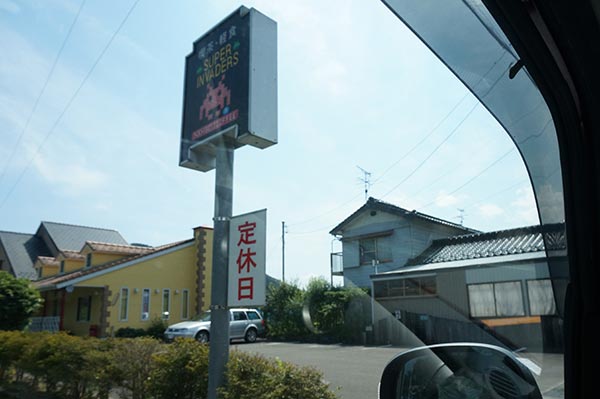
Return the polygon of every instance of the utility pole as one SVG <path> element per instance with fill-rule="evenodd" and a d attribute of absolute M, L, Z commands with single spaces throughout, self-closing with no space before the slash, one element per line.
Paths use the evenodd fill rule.
<path fill-rule="evenodd" d="M 285 223 L 286 222 L 282 221 L 282 282 L 285 282 L 285 234 L 286 232 L 285 227 Z"/>
<path fill-rule="evenodd" d="M 364 183 L 365 198 L 365 202 L 367 202 L 368 198 L 368 192 L 371 185 L 371 173 L 369 172 L 357 165 L 356 167 L 363 173 L 363 177 L 358 179 Z"/>

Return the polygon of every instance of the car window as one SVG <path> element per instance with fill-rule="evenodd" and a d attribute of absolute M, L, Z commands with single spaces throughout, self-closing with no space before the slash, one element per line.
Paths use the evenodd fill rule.
<path fill-rule="evenodd" d="M 261 318 L 258 313 L 251 311 L 249 312 L 247 312 L 248 319 L 253 320 L 260 320 Z"/>
<path fill-rule="evenodd" d="M 246 313 L 242 311 L 234 311 L 233 314 L 233 320 L 236 321 L 247 320 Z"/>

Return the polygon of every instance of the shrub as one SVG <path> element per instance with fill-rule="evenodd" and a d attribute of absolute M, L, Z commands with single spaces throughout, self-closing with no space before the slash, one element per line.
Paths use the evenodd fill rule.
<path fill-rule="evenodd" d="M 156 317 L 151 320 L 150 325 L 146 331 L 146 335 L 155 339 L 162 340 L 164 339 L 164 331 L 167 329 L 168 325 L 165 320 L 161 319 L 160 317 Z"/>
<path fill-rule="evenodd" d="M 161 349 L 161 344 L 157 340 L 146 337 L 145 338 L 127 339 L 121 339 L 113 340 L 109 358 L 111 366 L 109 370 L 109 379 L 117 385 L 126 389 L 123 396 L 129 397 L 133 399 L 141 399 L 147 397 L 147 383 L 154 368 L 155 364 L 152 356 Z"/>
<path fill-rule="evenodd" d="M 9 379 L 9 372 L 14 369 L 15 379 L 20 379 L 23 373 L 20 371 L 19 364 L 23 354 L 29 343 L 29 335 L 21 332 L 12 331 L 10 332 L 0 331 L 0 384 L 1 384 Z"/>
<path fill-rule="evenodd" d="M 154 365 L 148 381 L 148 390 L 155 399 L 190 399 L 206 397 L 208 382 L 208 346 L 199 344 L 193 339 L 176 339 L 173 344 L 163 346 L 162 350 L 153 356 Z"/>
<path fill-rule="evenodd" d="M 261 356 L 235 351 L 231 355 L 227 370 L 227 385 L 219 391 L 223 399 L 252 399 L 256 398 L 267 399 L 333 399 L 337 397 L 322 380 L 322 374 L 314 368 L 296 366 L 277 359 L 268 359 Z"/>
<path fill-rule="evenodd" d="M 146 330 L 139 328 L 124 327 L 117 330 L 115 334 L 115 337 L 120 338 L 134 338 L 146 336 L 147 334 Z"/>

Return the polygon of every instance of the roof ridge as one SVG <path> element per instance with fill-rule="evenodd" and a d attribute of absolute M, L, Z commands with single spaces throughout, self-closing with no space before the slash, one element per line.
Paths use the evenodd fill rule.
<path fill-rule="evenodd" d="M 542 232 L 543 225 L 531 225 L 529 226 L 525 226 L 506 229 L 475 233 L 464 234 L 460 235 L 442 238 L 434 240 L 432 241 L 437 242 L 461 242 L 469 240 L 477 241 L 482 240 L 488 238 L 501 238 L 507 236 L 514 235 L 515 232 L 540 233 Z"/>
<path fill-rule="evenodd" d="M 108 245 L 110 246 L 129 247 L 143 249 L 151 249 L 156 247 L 150 246 L 144 246 L 128 244 L 122 244 L 105 242 L 92 240 L 86 240 L 85 243 Z"/>
<path fill-rule="evenodd" d="M 477 232 L 477 230 L 447 220 L 418 211 L 414 209 L 411 211 L 407 209 L 391 203 L 371 197 L 368 198 L 367 204 L 370 202 L 374 204 L 378 204 L 377 203 L 393 207 L 405 212 L 405 213 L 410 214 L 416 215 L 421 217 L 435 221 L 465 230 L 473 231 L 473 232 Z M 474 233 L 472 234 L 478 234 Z"/>
<path fill-rule="evenodd" d="M 89 229 L 100 230 L 110 231 L 120 233 L 118 230 L 101 227 L 94 227 L 90 226 L 80 225 L 69 223 L 59 222 L 45 221 L 41 221 L 40 224 L 50 224 L 66 226 L 73 227 L 85 228 Z"/>
<path fill-rule="evenodd" d="M 27 233 L 17 232 L 2 230 L 0 230 L 0 233 L 4 233 L 15 234 L 31 236 L 35 236 L 35 234 Z"/>

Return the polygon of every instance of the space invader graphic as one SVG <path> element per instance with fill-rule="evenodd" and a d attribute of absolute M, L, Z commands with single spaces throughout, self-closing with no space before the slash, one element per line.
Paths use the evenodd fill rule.
<path fill-rule="evenodd" d="M 213 88 L 212 83 L 207 84 L 208 91 L 206 96 L 199 111 L 199 119 L 202 120 L 205 118 L 209 121 L 227 113 L 230 104 L 231 96 L 231 91 L 224 83 L 225 75 L 223 75 L 217 86 Z"/>

